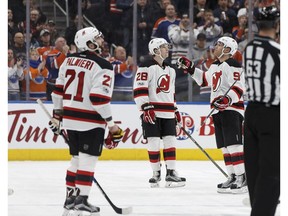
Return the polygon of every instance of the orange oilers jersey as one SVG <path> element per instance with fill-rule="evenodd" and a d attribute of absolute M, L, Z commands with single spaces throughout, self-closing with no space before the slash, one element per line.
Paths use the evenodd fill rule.
<path fill-rule="evenodd" d="M 30 67 L 29 75 L 30 79 L 30 86 L 29 91 L 30 89 L 29 96 L 30 94 L 30 99 L 35 99 L 35 100 L 39 98 L 45 99 L 46 97 L 46 79 L 48 75 L 48 71 L 47 68 L 44 68 L 39 74 L 38 68 L 36 68 Z M 24 91 L 26 91 L 26 82 L 25 78 L 22 82 L 23 90 Z M 27 70 L 24 70 L 24 74 L 26 75 L 27 74 Z"/>

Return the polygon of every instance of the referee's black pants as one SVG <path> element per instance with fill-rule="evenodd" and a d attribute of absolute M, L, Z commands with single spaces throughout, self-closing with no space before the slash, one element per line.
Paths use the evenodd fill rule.
<path fill-rule="evenodd" d="M 249 103 L 245 111 L 244 132 L 244 157 L 246 173 L 251 206 L 252 207 L 251 216 L 274 216 L 280 194 L 280 107 L 267 107 L 263 104 Z"/>

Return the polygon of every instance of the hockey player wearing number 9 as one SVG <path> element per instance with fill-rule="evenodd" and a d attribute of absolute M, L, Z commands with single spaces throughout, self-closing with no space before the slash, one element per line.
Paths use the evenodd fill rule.
<path fill-rule="evenodd" d="M 135 102 L 140 112 L 142 124 L 143 135 L 146 140 L 147 138 L 147 148 L 150 162 L 153 172 L 153 176 L 149 180 L 151 187 L 159 187 L 159 183 L 161 179 L 160 146 L 161 138 L 164 146 L 163 152 L 166 169 L 166 175 L 165 179 L 166 183 L 165 187 L 180 187 L 185 185 L 186 179 L 177 175 L 176 168 L 176 123 L 181 121 L 180 113 L 178 112 L 175 100 L 175 78 L 176 74 L 174 68 L 164 61 L 169 56 L 169 45 L 165 39 L 161 38 L 155 38 L 150 41 L 148 45 L 149 51 L 153 58 L 139 66 L 135 77 L 133 89 L 134 97 Z"/>
<path fill-rule="evenodd" d="M 180 57 L 177 63 L 178 67 L 183 69 L 187 73 L 201 86 L 211 86 L 211 97 L 210 99 L 211 109 L 216 109 L 212 116 L 214 123 L 217 148 L 221 149 L 223 154 L 224 160 L 229 176 L 228 180 L 225 182 L 217 185 L 217 191 L 220 193 L 240 193 L 247 192 L 247 185 L 245 173 L 242 137 L 242 127 L 244 111 L 244 104 L 243 100 L 244 84 L 243 70 L 239 62 L 232 58 L 238 47 L 237 41 L 229 37 L 220 37 L 215 45 L 214 55 L 217 57 L 217 61 L 213 62 L 208 71 L 203 71 L 195 67 L 192 61 L 191 61 L 185 57 Z"/>
<path fill-rule="evenodd" d="M 59 121 L 63 120 L 63 126 L 67 131 L 69 142 L 69 150 L 72 157 L 70 162 L 70 166 L 67 170 L 66 177 L 67 196 L 64 205 L 64 211 L 63 216 L 67 216 L 71 210 L 74 216 L 82 215 L 82 212 L 88 212 L 92 215 L 99 215 L 100 208 L 88 203 L 88 199 L 92 185 L 96 163 L 102 152 L 103 143 L 110 148 L 115 148 L 123 136 L 123 132 L 113 121 L 110 104 L 112 94 L 114 85 L 114 72 L 111 64 L 100 56 L 101 51 L 104 40 L 101 32 L 91 26 L 78 31 L 75 36 L 75 44 L 80 52 L 71 55 L 65 59 L 59 70 L 59 75 L 56 81 L 56 87 L 52 94 L 52 98 L 54 106 L 53 113 L 53 118 L 50 124 L 51 129 L 57 135 L 61 131 Z M 105 127 L 108 126 L 109 132 L 108 138 L 104 140 Z"/>

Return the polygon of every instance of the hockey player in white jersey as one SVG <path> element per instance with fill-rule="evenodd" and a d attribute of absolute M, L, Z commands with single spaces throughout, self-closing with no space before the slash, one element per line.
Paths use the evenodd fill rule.
<path fill-rule="evenodd" d="M 55 134 L 60 134 L 61 130 L 59 122 L 63 121 L 63 126 L 67 131 L 69 142 L 69 151 L 72 156 L 70 166 L 67 170 L 66 177 L 67 196 L 64 205 L 64 211 L 63 216 L 67 215 L 71 209 L 75 216 L 81 215 L 83 211 L 88 212 L 92 215 L 99 215 L 100 208 L 87 202 L 92 185 L 94 176 L 94 171 L 98 157 L 101 157 L 103 143 L 109 148 L 115 147 L 123 136 L 123 132 L 113 121 L 110 104 L 114 83 L 114 73 L 111 64 L 107 61 L 99 56 L 104 39 L 100 31 L 92 27 L 88 27 L 78 31 L 75 36 L 75 43 L 80 52 L 73 54 L 66 58 L 60 68 L 58 77 L 56 83 L 56 89 L 53 91 L 52 96 L 54 106 L 53 113 L 53 121 L 49 121 L 50 127 Z M 109 132 L 108 138 L 104 140 L 105 127 L 108 126 Z"/>
<path fill-rule="evenodd" d="M 179 68 L 183 68 L 184 72 L 189 73 L 199 86 L 211 86 L 211 97 L 210 99 L 211 109 L 216 109 L 212 116 L 214 123 L 217 148 L 221 149 L 223 154 L 225 163 L 229 177 L 227 181 L 218 185 L 216 190 L 220 193 L 240 193 L 247 192 L 247 185 L 245 173 L 242 137 L 242 128 L 244 109 L 243 93 L 244 91 L 244 79 L 243 70 L 239 62 L 232 58 L 233 54 L 237 51 L 238 45 L 234 39 L 229 37 L 221 37 L 216 43 L 214 53 L 217 59 L 206 72 L 194 67 L 193 61 L 191 61 L 185 57 L 180 57 L 177 64 Z"/>
<path fill-rule="evenodd" d="M 143 133 L 144 138 L 147 139 L 147 148 L 150 162 L 153 172 L 153 176 L 149 181 L 152 187 L 159 187 L 159 182 L 161 178 L 160 147 L 161 139 L 163 142 L 164 147 L 163 152 L 166 168 L 166 175 L 165 179 L 166 183 L 165 187 L 180 187 L 185 185 L 186 179 L 182 177 L 179 177 L 175 170 L 176 168 L 176 121 L 181 123 L 181 117 L 177 109 L 175 99 L 175 69 L 164 61 L 169 56 L 169 45 L 165 39 L 161 38 L 155 38 L 150 41 L 148 46 L 149 51 L 153 58 L 139 66 L 135 77 L 133 89 L 135 102 L 141 113 L 141 117 Z"/>

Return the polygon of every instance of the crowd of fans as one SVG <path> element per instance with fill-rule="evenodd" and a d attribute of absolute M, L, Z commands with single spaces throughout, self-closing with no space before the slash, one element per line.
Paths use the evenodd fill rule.
<path fill-rule="evenodd" d="M 103 57 L 112 63 L 116 76 L 113 100 L 132 101 L 132 94 L 133 76 L 139 64 L 149 57 L 148 44 L 151 39 L 159 37 L 164 38 L 171 44 L 170 56 L 169 60 L 171 64 L 175 64 L 178 57 L 190 54 L 195 64 L 202 69 L 208 68 L 215 59 L 213 53 L 213 47 L 216 40 L 225 34 L 232 37 L 239 43 L 239 51 L 235 58 L 241 60 L 241 53 L 248 41 L 248 15 L 254 11 L 248 8 L 248 0 L 194 0 L 193 23 L 190 23 L 189 10 L 189 0 L 134 0 L 138 3 L 137 12 L 137 64 L 133 63 L 132 52 L 133 30 L 133 0 L 82 0 L 82 12 L 105 36 L 105 48 L 102 53 Z M 46 100 L 51 100 L 50 94 L 54 87 L 59 68 L 67 55 L 77 51 L 74 42 L 74 37 L 78 27 L 78 20 L 84 18 L 77 15 L 77 0 L 69 1 L 69 13 L 71 17 L 70 25 L 62 32 L 58 32 L 58 27 L 53 20 L 46 16 L 39 6 L 38 1 L 30 1 L 30 32 L 27 31 L 25 0 L 10 0 L 8 6 L 8 100 L 27 100 L 27 82 L 29 86 L 29 93 L 28 100 L 35 100 L 39 98 Z M 177 72 L 176 85 L 176 100 L 181 101 L 188 101 L 188 78 Z M 193 101 L 209 101 L 209 92 L 193 84 Z M 280 8 L 279 0 L 253 0 L 253 8 L 274 4 Z M 26 33 L 29 33 L 30 56 L 26 56 Z M 189 53 L 190 33 L 193 28 L 192 49 Z M 253 20 L 252 32 L 257 34 L 257 26 Z M 64 0 L 57 0 L 60 5 L 66 4 Z M 28 61 L 30 69 L 26 70 Z"/>

